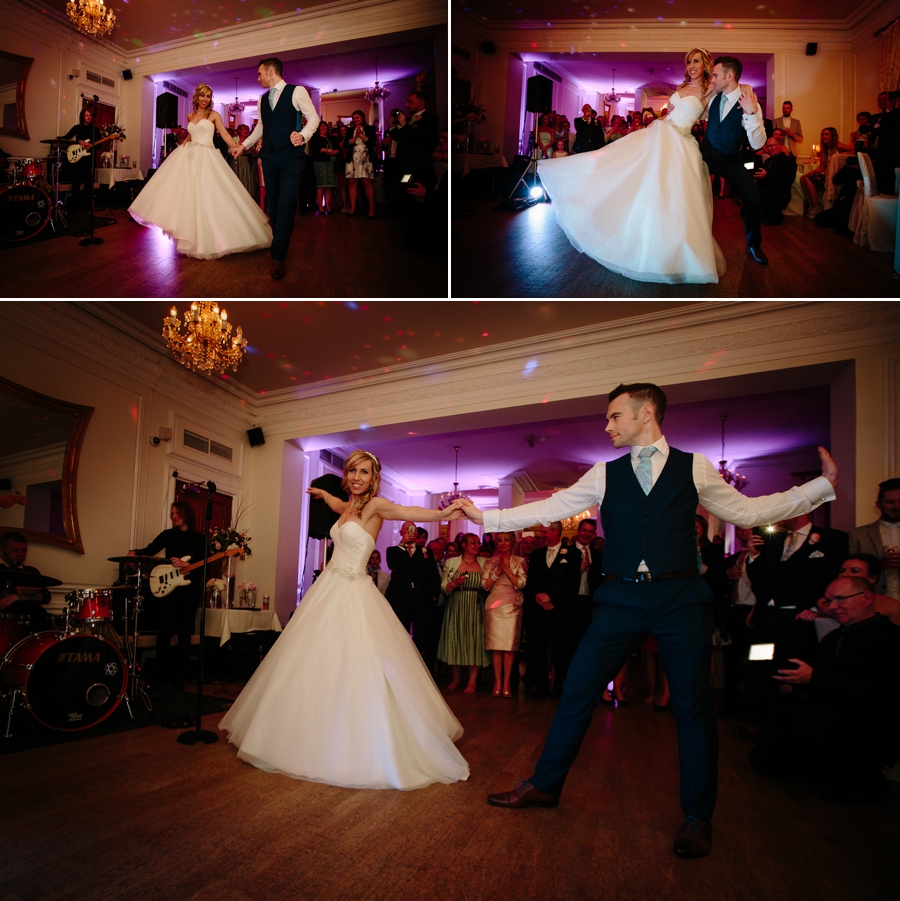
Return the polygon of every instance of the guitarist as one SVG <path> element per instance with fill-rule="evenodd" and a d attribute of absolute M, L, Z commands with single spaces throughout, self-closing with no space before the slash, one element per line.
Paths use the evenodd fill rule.
<path fill-rule="evenodd" d="M 165 597 L 152 599 L 151 603 L 157 605 L 158 623 L 156 654 L 158 683 L 180 688 L 185 679 L 196 610 L 203 598 L 202 570 L 197 570 L 189 585 L 179 586 Z M 205 536 L 196 530 L 196 517 L 192 506 L 183 500 L 172 504 L 170 514 L 172 528 L 162 531 L 147 547 L 128 551 L 129 555 L 153 556 L 164 549 L 171 565 L 178 569 L 189 564 L 184 558 L 189 556 L 192 562 L 203 560 L 206 548 Z M 178 640 L 174 655 L 170 646 L 172 635 L 177 635 Z"/>
<path fill-rule="evenodd" d="M 90 205 L 90 190 L 94 166 L 92 151 L 70 166 L 72 189 L 72 210 L 88 210 Z M 93 123 L 93 114 L 90 108 L 85 107 L 80 114 L 79 123 L 71 128 L 64 137 L 77 143 L 86 149 L 101 136 Z"/>

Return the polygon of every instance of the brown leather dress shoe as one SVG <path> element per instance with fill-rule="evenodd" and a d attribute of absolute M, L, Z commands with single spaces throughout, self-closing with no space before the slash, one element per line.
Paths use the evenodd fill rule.
<path fill-rule="evenodd" d="M 674 844 L 674 853 L 679 856 L 688 859 L 700 858 L 709 854 L 711 850 L 711 824 L 709 820 L 700 820 L 692 816 L 687 816 L 683 821 Z"/>
<path fill-rule="evenodd" d="M 556 808 L 560 800 L 556 797 L 539 791 L 527 781 L 523 781 L 517 788 L 512 791 L 488 795 L 488 803 L 494 806 L 518 809 L 533 806 Z"/>
<path fill-rule="evenodd" d="M 286 273 L 283 261 L 273 260 L 271 264 L 271 275 L 273 279 L 280 280 L 284 278 Z"/>

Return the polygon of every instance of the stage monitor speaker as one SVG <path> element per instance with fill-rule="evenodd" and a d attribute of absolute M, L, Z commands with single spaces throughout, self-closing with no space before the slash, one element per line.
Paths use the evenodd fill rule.
<path fill-rule="evenodd" d="M 482 49 L 485 54 L 494 54 L 496 51 L 494 43 L 490 41 L 485 41 L 487 42 L 482 42 Z"/>
<path fill-rule="evenodd" d="M 259 446 L 265 444 L 265 440 L 262 428 L 256 427 L 247 430 L 247 434 L 251 447 Z"/>
<path fill-rule="evenodd" d="M 165 92 L 157 96 L 156 103 L 156 128 L 175 128 L 178 124 L 178 110 L 177 95 Z"/>
<path fill-rule="evenodd" d="M 133 75 L 130 69 L 122 70 L 122 75 L 124 80 L 132 80 Z"/>
<path fill-rule="evenodd" d="M 547 77 L 540 75 L 534 75 L 527 80 L 526 107 L 527 112 L 542 113 L 551 112 L 552 96 L 552 81 Z"/>
<path fill-rule="evenodd" d="M 806 44 L 806 56 L 815 56 L 817 52 L 818 44 L 819 43 L 811 42 Z"/>
<path fill-rule="evenodd" d="M 329 538 L 330 529 L 339 518 L 339 514 L 332 511 L 323 500 L 311 496 L 309 507 L 309 514 L 308 537 L 318 539 Z M 350 498 L 341 485 L 342 480 L 339 476 L 329 473 L 314 479 L 310 486 L 322 489 L 334 496 L 346 501 Z"/>

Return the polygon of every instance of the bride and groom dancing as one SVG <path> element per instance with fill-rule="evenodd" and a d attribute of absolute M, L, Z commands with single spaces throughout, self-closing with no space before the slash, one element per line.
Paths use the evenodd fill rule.
<path fill-rule="evenodd" d="M 305 87 L 284 83 L 281 60 L 273 57 L 261 60 L 258 65 L 258 81 L 267 91 L 259 101 L 259 121 L 251 134 L 240 145 L 231 138 L 217 112 L 212 107 L 213 90 L 204 83 L 196 88 L 187 131 L 189 138 L 171 154 L 127 210 L 134 220 L 145 226 L 157 226 L 176 241 L 177 252 L 201 259 L 211 259 L 234 253 L 269 248 L 272 279 L 285 278 L 285 262 L 293 226 L 297 194 L 306 157 L 303 145 L 312 137 L 320 120 Z M 261 158 L 269 213 L 268 220 L 212 143 L 217 130 L 235 158 L 262 138 Z M 307 120 L 301 128 L 301 113 Z"/>
<path fill-rule="evenodd" d="M 685 55 L 685 81 L 671 97 L 668 117 L 594 152 L 539 162 L 539 173 L 543 186 L 553 201 L 557 221 L 574 247 L 607 268 L 634 280 L 667 283 L 715 283 L 725 272 L 725 259 L 712 234 L 713 204 L 709 175 L 721 175 L 741 200 L 747 251 L 755 262 L 767 265 L 761 237 L 762 210 L 759 192 L 750 172 L 745 169 L 739 152 L 747 140 L 754 149 L 762 148 L 766 139 L 761 108 L 751 87 L 739 83 L 743 65 L 735 57 L 721 56 L 713 62 L 707 50 L 695 47 Z M 698 147 L 690 129 L 704 114 L 709 115 L 705 141 Z"/>

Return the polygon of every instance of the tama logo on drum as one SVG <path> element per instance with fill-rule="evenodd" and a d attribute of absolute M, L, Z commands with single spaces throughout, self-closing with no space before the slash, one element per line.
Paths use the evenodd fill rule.
<path fill-rule="evenodd" d="M 100 663 L 101 659 L 100 652 L 63 652 L 58 654 L 57 663 Z"/>

